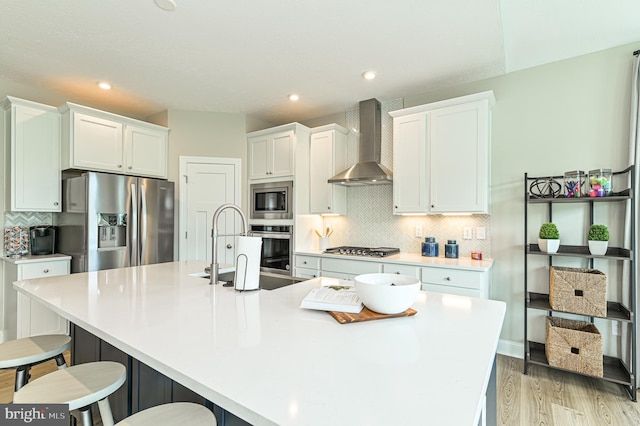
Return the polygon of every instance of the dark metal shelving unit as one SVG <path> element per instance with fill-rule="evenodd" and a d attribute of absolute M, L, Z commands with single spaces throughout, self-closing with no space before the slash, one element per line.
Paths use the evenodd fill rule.
<path fill-rule="evenodd" d="M 528 368 L 530 364 L 566 371 L 585 376 L 597 378 L 622 385 L 628 393 L 632 401 L 637 401 L 636 364 L 636 273 L 637 255 L 634 220 L 631 221 L 631 242 L 629 248 L 619 247 L 609 247 L 605 255 L 601 256 L 591 255 L 587 246 L 561 245 L 558 252 L 550 254 L 540 251 L 537 244 L 528 243 L 528 217 L 530 204 L 543 204 L 547 206 L 548 221 L 552 222 L 553 205 L 572 204 L 589 204 L 590 225 L 594 223 L 594 208 L 601 203 L 618 203 L 630 201 L 630 213 L 633 220 L 636 214 L 633 199 L 634 191 L 632 187 L 605 197 L 558 198 L 533 196 L 529 191 L 529 185 L 534 181 L 542 179 L 562 179 L 562 176 L 531 177 L 525 172 L 524 177 L 525 210 L 524 221 L 524 239 L 525 243 L 524 258 L 524 291 L 525 295 L 524 318 L 524 340 L 525 344 L 524 363 L 524 374 L 528 374 Z M 529 340 L 528 335 L 528 309 L 546 311 L 548 316 L 552 316 L 556 313 L 573 314 L 584 317 L 584 314 L 558 311 L 551 308 L 549 301 L 549 294 L 529 291 L 528 278 L 528 259 L 529 255 L 548 256 L 548 266 L 552 266 L 554 257 L 576 257 L 589 259 L 589 267 L 593 268 L 595 259 L 630 262 L 629 272 L 630 306 L 626 306 L 618 301 L 607 301 L 607 316 L 603 320 L 624 322 L 630 325 L 627 338 L 630 343 L 628 349 L 628 364 L 621 358 L 603 355 L 604 377 L 592 376 L 569 370 L 550 366 L 547 361 L 545 351 L 545 344 Z M 613 174 L 614 176 L 627 174 L 630 182 L 634 182 L 634 165 Z M 589 317 L 592 323 L 595 317 Z"/>

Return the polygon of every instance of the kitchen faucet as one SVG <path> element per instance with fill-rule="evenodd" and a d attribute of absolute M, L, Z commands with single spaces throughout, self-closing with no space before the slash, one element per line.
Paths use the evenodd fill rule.
<path fill-rule="evenodd" d="M 210 284 L 217 284 L 219 273 L 219 266 L 217 258 L 217 238 L 220 236 L 246 236 L 248 232 L 248 227 L 246 218 L 239 206 L 228 203 L 220 206 L 214 213 L 212 220 L 212 261 L 210 269 Z M 220 214 L 227 209 L 232 209 L 237 211 L 241 218 L 243 226 L 243 232 L 239 234 L 230 234 L 218 235 L 217 221 Z"/>

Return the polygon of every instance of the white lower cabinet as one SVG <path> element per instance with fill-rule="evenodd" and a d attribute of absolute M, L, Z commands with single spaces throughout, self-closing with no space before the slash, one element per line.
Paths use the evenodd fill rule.
<path fill-rule="evenodd" d="M 299 278 L 312 279 L 320 276 L 320 258 L 311 256 L 304 256 L 296 255 L 294 262 L 294 276 Z"/>
<path fill-rule="evenodd" d="M 18 292 L 17 297 L 17 338 L 21 338 L 38 335 L 47 334 L 69 334 L 69 325 L 68 321 L 42 305 Z M 12 285 L 13 281 L 54 276 L 66 275 L 70 273 L 70 260 L 65 258 L 61 260 L 41 261 L 5 265 L 7 276 L 10 279 L 14 277 L 12 281 L 5 281 L 5 285 Z"/>
<path fill-rule="evenodd" d="M 424 290 L 450 294 L 489 299 L 489 271 L 475 271 L 445 268 L 423 267 L 421 272 L 422 288 Z"/>
<path fill-rule="evenodd" d="M 353 280 L 358 275 L 370 273 L 378 273 L 382 272 L 382 264 L 368 261 L 363 261 L 344 259 L 325 258 L 327 257 L 321 259 L 321 276 L 349 280 Z"/>
<path fill-rule="evenodd" d="M 396 274 L 408 276 L 413 277 L 420 279 L 420 268 L 416 266 L 408 265 L 404 264 L 384 263 L 383 266 L 383 272 L 386 273 Z"/>

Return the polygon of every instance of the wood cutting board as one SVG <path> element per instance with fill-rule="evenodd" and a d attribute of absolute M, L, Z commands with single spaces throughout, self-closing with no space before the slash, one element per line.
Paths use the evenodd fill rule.
<path fill-rule="evenodd" d="M 381 314 L 370 310 L 366 307 L 359 313 L 348 313 L 344 312 L 328 311 L 330 315 L 342 324 L 360 322 L 383 319 L 391 318 L 406 317 L 415 315 L 417 311 L 411 308 L 410 308 L 403 312 L 396 314 Z"/>

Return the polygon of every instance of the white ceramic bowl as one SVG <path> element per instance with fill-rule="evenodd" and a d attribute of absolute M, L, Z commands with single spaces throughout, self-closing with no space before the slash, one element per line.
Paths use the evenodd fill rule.
<path fill-rule="evenodd" d="M 420 289 L 420 281 L 416 278 L 408 276 L 395 274 L 374 273 L 359 275 L 354 278 L 356 292 L 363 303 L 369 310 L 383 314 L 395 314 L 403 312 L 411 306 L 415 301 Z"/>

